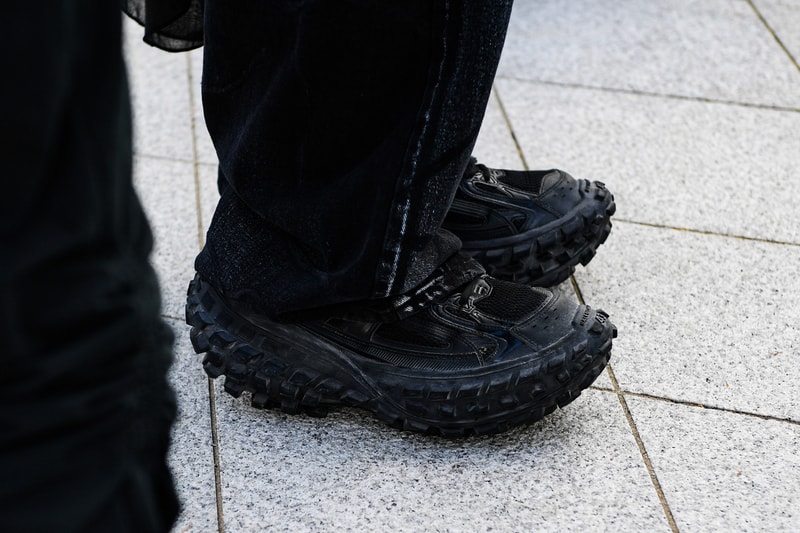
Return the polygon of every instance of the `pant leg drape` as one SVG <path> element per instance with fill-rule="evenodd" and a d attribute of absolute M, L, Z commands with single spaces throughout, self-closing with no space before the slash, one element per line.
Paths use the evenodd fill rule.
<path fill-rule="evenodd" d="M 329 304 L 399 294 L 415 286 L 461 246 L 458 240 L 440 227 L 479 131 L 510 16 L 511 2 L 482 0 L 423 0 L 391 4 L 359 0 L 310 0 L 247 3 L 237 10 L 228 2 L 206 1 L 203 94 L 205 118 L 218 154 L 225 187 L 203 251 L 196 262 L 197 270 L 231 297 L 248 301 L 270 315 Z"/>

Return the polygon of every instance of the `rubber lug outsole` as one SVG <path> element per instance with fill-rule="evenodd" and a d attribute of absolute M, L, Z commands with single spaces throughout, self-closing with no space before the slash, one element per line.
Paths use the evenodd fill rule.
<path fill-rule="evenodd" d="M 248 393 L 252 407 L 267 409 L 279 409 L 288 414 L 304 413 L 314 417 L 323 417 L 334 407 L 353 407 L 364 409 L 394 428 L 450 438 L 499 433 L 513 427 L 536 422 L 554 410 L 570 403 L 599 376 L 608 362 L 616 329 L 603 311 L 585 309 L 582 320 L 592 320 L 591 327 L 586 328 L 588 338 L 570 347 L 562 347 L 558 356 L 549 358 L 549 364 L 527 365 L 468 378 L 416 380 L 400 373 L 379 374 L 372 383 L 352 365 L 298 346 L 289 336 L 272 334 L 248 321 L 230 309 L 212 287 L 197 277 L 189 284 L 185 318 L 191 327 L 190 337 L 195 353 L 203 354 L 203 368 L 210 378 L 224 377 L 224 390 L 235 398 Z"/>
<path fill-rule="evenodd" d="M 614 197 L 601 182 L 586 183 L 588 187 L 594 187 L 594 199 L 599 201 L 589 204 L 560 220 L 555 228 L 549 231 L 531 233 L 513 244 L 493 246 L 491 242 L 465 242 L 462 250 L 480 262 L 491 276 L 505 280 L 543 287 L 554 286 L 568 279 L 578 264 L 587 265 L 595 255 L 598 247 L 606 241 L 612 229 L 611 217 L 616 211 Z"/>

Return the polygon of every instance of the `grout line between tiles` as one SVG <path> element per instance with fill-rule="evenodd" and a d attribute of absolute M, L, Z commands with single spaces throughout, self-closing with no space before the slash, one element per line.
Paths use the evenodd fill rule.
<path fill-rule="evenodd" d="M 796 69 L 800 70 L 800 65 L 797 60 L 779 37 L 756 6 L 752 0 L 746 0 L 761 22 L 766 28 L 794 65 Z"/>
<path fill-rule="evenodd" d="M 585 305 L 585 301 L 581 290 L 574 275 L 570 275 L 569 280 L 578 300 L 581 304 Z"/>
<path fill-rule="evenodd" d="M 787 423 L 793 425 L 800 425 L 800 420 L 796 420 L 792 418 L 782 417 L 771 415 L 767 415 L 754 412 L 734 409 L 700 403 L 687 400 L 681 400 L 652 394 L 636 392 L 620 389 L 619 392 L 623 396 L 655 401 L 718 412 L 756 418 L 766 421 L 782 423 Z M 597 391 L 617 394 L 617 391 L 603 386 L 591 385 L 589 389 Z"/>
<path fill-rule="evenodd" d="M 610 363 L 607 367 L 607 372 L 615 391 L 623 411 L 638 447 L 646 468 L 650 476 L 653 485 L 661 504 L 667 520 L 672 531 L 677 533 L 679 530 L 670 507 L 657 476 L 656 472 L 637 427 L 624 395 L 620 390 L 619 385 Z"/>
<path fill-rule="evenodd" d="M 498 79 L 527 83 L 575 89 L 580 89 L 603 92 L 625 94 L 639 96 L 669 99 L 673 99 L 696 102 L 716 104 L 774 111 L 800 113 L 800 107 L 793 107 L 763 104 L 759 104 L 718 99 L 704 97 L 665 93 L 660 93 L 631 89 L 609 87 L 595 86 L 577 83 L 561 82 L 530 78 L 521 78 L 513 76 L 498 76 Z"/>
<path fill-rule="evenodd" d="M 787 423 L 794 425 L 800 425 L 800 420 L 795 420 L 791 418 L 784 418 L 747 411 L 709 405 L 691 401 L 674 399 L 666 397 L 644 393 L 633 392 L 620 389 L 620 393 L 625 396 L 657 401 L 713 411 L 757 418 L 768 421 Z"/>
<path fill-rule="evenodd" d="M 199 174 L 199 170 L 195 113 L 194 84 L 191 54 L 186 53 L 189 104 L 191 125 L 195 195 L 197 219 L 197 235 L 199 250 L 204 246 L 201 192 L 201 184 Z M 220 533 L 225 532 L 223 514 L 220 452 L 218 426 L 216 408 L 216 396 L 212 378 L 207 378 L 212 445 L 216 508 L 217 516 L 217 528 Z"/>
<path fill-rule="evenodd" d="M 502 115 L 502 116 L 510 134 L 518 155 L 520 159 L 524 170 L 530 170 L 520 144 L 516 136 L 508 114 L 500 96 L 498 87 L 495 83 L 493 86 L 495 97 Z"/>
<path fill-rule="evenodd" d="M 617 397 L 636 443 L 638 447 L 647 471 L 663 509 L 665 516 L 672 531 L 677 533 L 679 530 L 668 502 L 659 481 L 635 422 L 614 374 L 611 364 L 609 363 L 606 369 L 613 387 L 612 391 Z M 570 276 L 570 283 L 580 303 L 586 305 L 582 292 L 578 283 L 574 276 Z M 601 388 L 597 389 L 606 391 L 609 389 Z"/>
<path fill-rule="evenodd" d="M 150 153 L 134 151 L 133 156 L 137 158 L 144 158 L 158 160 L 163 161 L 183 163 L 190 164 L 194 164 L 193 160 L 177 157 L 166 156 L 157 154 L 150 154 Z"/>
<path fill-rule="evenodd" d="M 137 158 L 142 158 L 158 160 L 162 161 L 182 163 L 195 165 L 198 167 L 207 167 L 215 169 L 219 166 L 215 163 L 212 163 L 181 158 L 179 157 L 172 157 L 155 154 L 151 154 L 142 152 L 134 152 L 133 155 Z M 192 122 L 195 122 L 193 117 Z"/>
<path fill-rule="evenodd" d="M 197 137 L 197 128 L 195 116 L 196 111 L 194 103 L 194 84 L 191 55 L 186 53 L 186 63 L 188 83 L 189 103 L 192 139 L 193 165 L 195 189 L 195 195 L 197 218 L 197 233 L 199 248 L 204 247 L 204 240 L 203 229 L 204 225 L 201 196 L 201 187 L 198 158 Z"/>
<path fill-rule="evenodd" d="M 702 230 L 683 227 L 666 225 L 650 223 L 615 217 L 613 222 L 618 222 L 658 229 L 665 229 L 690 233 L 701 235 L 714 236 L 729 238 L 752 242 L 757 242 L 761 243 L 791 246 L 800 246 L 800 243 L 770 239 L 753 237 Z"/>
<path fill-rule="evenodd" d="M 214 382 L 211 378 L 207 378 L 208 386 L 210 414 L 210 418 L 212 437 L 212 447 L 214 466 L 215 494 L 216 499 L 217 521 L 218 533 L 225 533 L 223 514 L 221 472 L 218 425 L 216 409 L 216 398 Z"/>

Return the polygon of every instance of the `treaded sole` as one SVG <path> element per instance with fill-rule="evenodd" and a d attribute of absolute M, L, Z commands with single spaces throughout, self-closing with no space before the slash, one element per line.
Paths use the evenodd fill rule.
<path fill-rule="evenodd" d="M 186 310 L 187 323 L 192 326 L 190 336 L 195 353 L 204 354 L 203 368 L 212 379 L 225 375 L 224 389 L 235 398 L 249 392 L 252 406 L 259 408 L 276 408 L 290 414 L 305 413 L 311 416 L 325 416 L 331 408 L 347 406 L 365 409 L 392 427 L 410 431 L 453 437 L 500 433 L 513 427 L 532 423 L 572 401 L 597 378 L 607 364 L 616 330 L 605 313 L 583 306 L 573 320 L 587 331 L 582 340 L 570 346 L 563 346 L 549 357 L 504 368 L 474 372 L 470 375 L 427 375 L 368 360 L 313 335 L 301 327 L 275 324 L 280 331 L 271 331 L 249 321 L 231 309 L 211 286 L 197 276 L 189 285 Z"/>
<path fill-rule="evenodd" d="M 587 195 L 594 188 L 593 199 L 551 225 L 553 229 L 535 230 L 519 236 L 513 243 L 495 244 L 492 240 L 477 242 L 465 242 L 462 250 L 480 262 L 492 277 L 542 287 L 549 287 L 561 283 L 574 273 L 577 265 L 587 265 L 595 255 L 598 247 L 605 242 L 612 228 L 611 217 L 616 210 L 613 194 L 608 191 L 603 183 L 584 181 Z"/>

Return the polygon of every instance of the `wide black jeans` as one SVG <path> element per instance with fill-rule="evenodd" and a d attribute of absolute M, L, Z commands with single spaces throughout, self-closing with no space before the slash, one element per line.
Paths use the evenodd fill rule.
<path fill-rule="evenodd" d="M 168 531 L 177 511 L 177 502 L 165 458 L 176 405 L 165 375 L 171 360 L 172 334 L 159 317 L 160 303 L 157 281 L 147 259 L 152 246 L 151 234 L 131 182 L 131 143 L 129 98 L 122 55 L 119 5 L 102 0 L 69 0 L 42 2 L 15 0 L 3 4 L 4 44 L 0 52 L 2 117 L 0 121 L 3 198 L 0 220 L 0 495 L 0 530 L 13 532 L 92 531 Z"/>
<path fill-rule="evenodd" d="M 202 89 L 205 119 L 219 158 L 222 196 L 195 268 L 231 298 L 244 300 L 270 316 L 342 302 L 386 297 L 413 289 L 461 246 L 457 238 L 440 228 L 473 148 L 484 114 L 511 12 L 511 0 L 408 0 L 400 3 L 369 0 L 289 0 L 232 3 L 226 0 L 206 0 L 204 21 L 205 43 Z"/>

